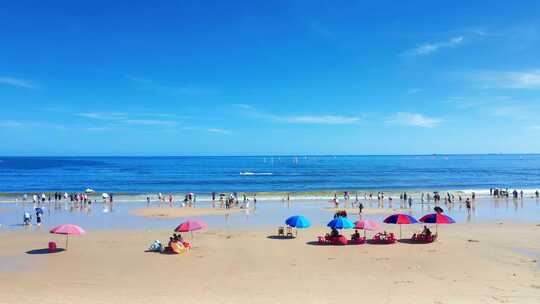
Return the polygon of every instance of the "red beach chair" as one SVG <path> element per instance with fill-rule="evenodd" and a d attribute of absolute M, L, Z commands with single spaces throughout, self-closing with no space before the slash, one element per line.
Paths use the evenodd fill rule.
<path fill-rule="evenodd" d="M 357 245 L 364 244 L 366 243 L 366 239 L 365 237 L 361 237 L 359 238 L 354 240 L 352 239 L 348 241 L 348 244 L 353 245 Z"/>
<path fill-rule="evenodd" d="M 378 233 L 372 238 L 372 242 L 376 244 L 391 244 L 396 242 L 397 241 L 393 233 L 389 233 L 385 238 L 384 235 L 380 233 Z"/>
<path fill-rule="evenodd" d="M 48 251 L 49 253 L 53 253 L 57 251 L 57 246 L 55 242 L 52 241 L 48 243 Z"/>

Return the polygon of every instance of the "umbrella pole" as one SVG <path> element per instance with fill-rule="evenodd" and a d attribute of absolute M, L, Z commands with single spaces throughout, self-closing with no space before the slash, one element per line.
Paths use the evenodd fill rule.
<path fill-rule="evenodd" d="M 438 223 L 436 223 L 436 233 L 438 237 Z"/>
<path fill-rule="evenodd" d="M 69 234 L 66 234 L 66 249 L 67 251 L 68 247 Z"/>
<path fill-rule="evenodd" d="M 399 225 L 400 229 L 400 240 L 402 237 L 402 229 L 401 224 Z"/>

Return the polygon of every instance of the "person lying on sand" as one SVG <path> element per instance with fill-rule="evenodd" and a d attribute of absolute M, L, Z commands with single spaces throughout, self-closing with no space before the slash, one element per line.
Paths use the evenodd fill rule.
<path fill-rule="evenodd" d="M 174 241 L 177 242 L 184 243 L 184 241 L 181 235 L 174 234 L 173 237 Z"/>

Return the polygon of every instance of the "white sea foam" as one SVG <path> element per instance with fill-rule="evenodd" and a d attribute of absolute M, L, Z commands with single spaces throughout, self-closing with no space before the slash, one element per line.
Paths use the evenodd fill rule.
<path fill-rule="evenodd" d="M 273 175 L 273 173 L 267 172 L 240 172 L 240 175 Z"/>

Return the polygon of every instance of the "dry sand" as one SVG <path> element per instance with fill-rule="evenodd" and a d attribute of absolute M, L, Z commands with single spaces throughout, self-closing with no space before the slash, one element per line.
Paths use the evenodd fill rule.
<path fill-rule="evenodd" d="M 157 207 L 141 208 L 130 211 L 132 215 L 148 217 L 169 219 L 173 218 L 190 217 L 202 216 L 211 215 L 224 215 L 233 213 L 244 212 L 247 210 L 245 209 L 237 209 L 239 208 L 231 209 L 209 208 L 187 207 L 170 207 Z"/>
<path fill-rule="evenodd" d="M 540 270 L 536 256 L 540 253 L 540 228 L 534 224 L 460 224 L 439 227 L 440 239 L 437 243 L 423 245 L 400 243 L 392 245 L 319 246 L 309 243 L 325 231 L 321 229 L 302 230 L 297 239 L 284 240 L 268 237 L 275 233 L 274 228 L 251 230 L 209 230 L 196 233 L 193 250 L 186 255 L 168 255 L 144 252 L 153 239 L 165 240 L 171 232 L 162 230 L 120 231 L 93 230 L 84 236 L 70 238 L 70 247 L 68 251 L 52 254 L 27 254 L 27 250 L 44 248 L 49 240 L 53 239 L 63 246 L 64 238 L 44 232 L 0 231 L 0 303 L 300 303 L 358 302 L 380 303 L 540 303 Z M 397 231 L 396 227 L 384 225 L 384 229 Z M 403 230 L 411 234 L 410 226 Z"/>

